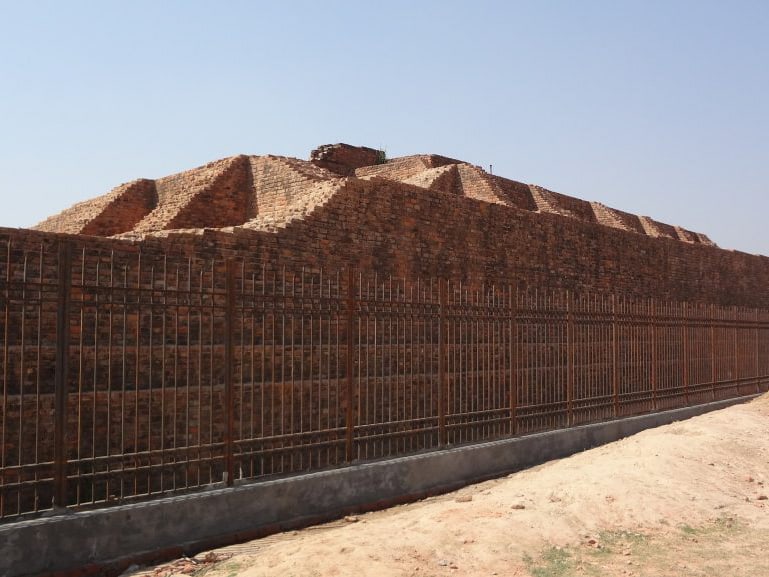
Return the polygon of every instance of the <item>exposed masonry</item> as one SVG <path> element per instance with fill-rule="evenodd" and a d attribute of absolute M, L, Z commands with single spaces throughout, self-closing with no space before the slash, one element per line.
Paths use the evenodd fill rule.
<path fill-rule="evenodd" d="M 606 206 L 553 192 L 536 185 L 528 185 L 490 174 L 479 167 L 457 160 L 436 155 L 420 155 L 396 158 L 377 165 L 380 150 L 339 144 L 322 146 L 311 153 L 311 161 L 275 156 L 237 156 L 216 161 L 201 167 L 155 180 L 142 179 L 119 186 L 105 196 L 79 203 L 33 227 L 43 231 L 109 236 L 132 232 L 142 235 L 160 231 L 242 226 L 259 230 L 273 230 L 284 227 L 293 220 L 307 216 L 345 185 L 345 176 L 363 180 L 381 179 L 527 211 L 549 213 L 658 238 L 663 237 L 695 244 L 714 245 L 705 235 L 655 221 L 648 217 L 631 215 Z"/>
<path fill-rule="evenodd" d="M 514 282 L 521 286 L 546 286 L 584 292 L 602 291 L 644 297 L 726 305 L 769 306 L 769 258 L 719 249 L 703 234 L 491 174 L 472 164 L 437 155 L 417 155 L 385 160 L 379 150 L 337 144 L 314 150 L 310 161 L 276 156 L 235 156 L 168 177 L 124 184 L 98 199 L 82 202 L 36 226 L 47 234 L 26 232 L 33 246 L 37 238 L 57 243 L 57 233 L 76 235 L 75 242 L 91 247 L 134 246 L 140 251 L 182 254 L 197 258 L 247 255 L 275 266 L 341 268 L 349 266 L 385 275 L 443 277 L 467 281 Z"/>

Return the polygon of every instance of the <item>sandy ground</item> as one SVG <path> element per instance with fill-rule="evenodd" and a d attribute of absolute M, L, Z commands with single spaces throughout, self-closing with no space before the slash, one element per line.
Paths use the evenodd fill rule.
<path fill-rule="evenodd" d="M 513 576 L 552 577 L 573 575 L 730 576 L 769 576 L 769 394 L 755 401 L 641 433 L 627 439 L 442 496 L 309 529 L 286 533 L 198 556 L 195 563 L 184 560 L 132 573 L 165 577 L 182 573 L 208 577 L 317 576 Z"/>

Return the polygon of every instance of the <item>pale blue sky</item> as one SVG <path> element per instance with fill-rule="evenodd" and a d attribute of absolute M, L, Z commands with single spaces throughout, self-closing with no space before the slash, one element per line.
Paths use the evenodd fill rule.
<path fill-rule="evenodd" d="M 591 1 L 306 1 L 24 1 L 0 1 L 0 226 L 25 227 L 80 200 L 100 195 L 120 183 L 140 177 L 158 177 L 234 154 L 278 154 L 306 158 L 315 145 L 340 142 L 386 148 L 389 156 L 436 152 L 494 168 L 494 173 L 703 232 L 723 247 L 769 255 L 769 1 Z"/>

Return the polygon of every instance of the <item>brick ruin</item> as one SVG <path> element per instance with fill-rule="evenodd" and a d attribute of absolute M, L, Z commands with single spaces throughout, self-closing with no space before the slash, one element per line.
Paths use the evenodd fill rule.
<path fill-rule="evenodd" d="M 106 195 L 77 204 L 33 227 L 39 232 L 104 237 L 110 240 L 88 239 L 89 245 L 137 245 L 144 251 L 159 250 L 202 255 L 245 254 L 273 263 L 331 268 L 353 267 L 398 276 L 440 276 L 471 281 L 513 282 L 526 286 L 548 286 L 579 291 L 617 292 L 634 296 L 728 305 L 767 306 L 769 301 L 764 288 L 769 282 L 769 258 L 720 249 L 703 234 L 605 206 L 490 174 L 477 166 L 435 154 L 386 159 L 380 150 L 338 144 L 322 146 L 312 152 L 309 161 L 277 156 L 235 156 L 156 180 L 142 179 L 118 186 Z"/>
<path fill-rule="evenodd" d="M 0 478 L 0 518 L 44 510 L 61 486 L 61 504 L 79 505 L 203 486 L 227 478 L 249 478 L 345 464 L 355 434 L 353 459 L 376 458 L 439 446 L 440 409 L 445 403 L 448 443 L 478 441 L 767 390 L 769 325 L 765 312 L 703 306 L 769 307 L 769 258 L 717 248 L 705 235 L 490 174 L 471 164 L 434 154 L 388 159 L 376 149 L 337 144 L 318 147 L 308 161 L 276 156 L 236 156 L 164 178 L 135 180 L 51 217 L 30 230 L 0 229 L 0 384 L 5 404 L 0 412 L 1 454 L 8 468 Z M 505 284 L 501 293 L 477 291 L 472 303 L 455 290 L 457 282 Z M 344 274 L 320 276 L 319 270 L 340 272 L 347 267 L 378 278 L 372 285 Z M 396 292 L 395 301 L 378 288 L 388 276 L 408 278 Z M 531 293 L 541 287 L 573 291 L 552 301 Z M 56 418 L 62 429 L 62 469 L 55 469 Z M 452 290 L 425 289 L 424 279 L 451 279 Z M 505 319 L 476 318 L 473 306 L 492 308 Z M 581 293 L 582 326 L 572 318 L 574 293 Z M 632 297 L 617 321 L 613 295 Z M 447 297 L 454 316 L 446 322 L 435 310 Z M 439 384 L 440 358 L 446 361 L 447 382 Z M 528 300 L 509 305 L 519 290 Z M 293 272 L 276 283 L 281 266 Z M 580 345 L 571 354 L 565 344 L 570 339 Z M 515 306 L 532 314 L 518 320 Z M 660 327 L 648 319 L 666 317 Z M 439 389 L 449 400 L 437 402 Z"/>

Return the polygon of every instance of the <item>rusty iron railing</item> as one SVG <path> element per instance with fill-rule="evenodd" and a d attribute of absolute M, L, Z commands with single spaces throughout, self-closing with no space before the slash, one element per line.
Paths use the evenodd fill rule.
<path fill-rule="evenodd" d="M 345 465 L 354 461 L 392 457 L 447 446 L 539 432 L 767 391 L 769 384 L 769 311 L 626 299 L 616 295 L 576 295 L 561 291 L 518 291 L 512 286 L 480 286 L 443 279 L 404 280 L 351 271 L 277 270 L 242 259 L 208 259 L 142 252 L 135 248 L 118 251 L 51 241 L 32 245 L 6 237 L 0 243 L 0 519 L 14 519 L 50 509 L 100 506 L 246 480 Z"/>

